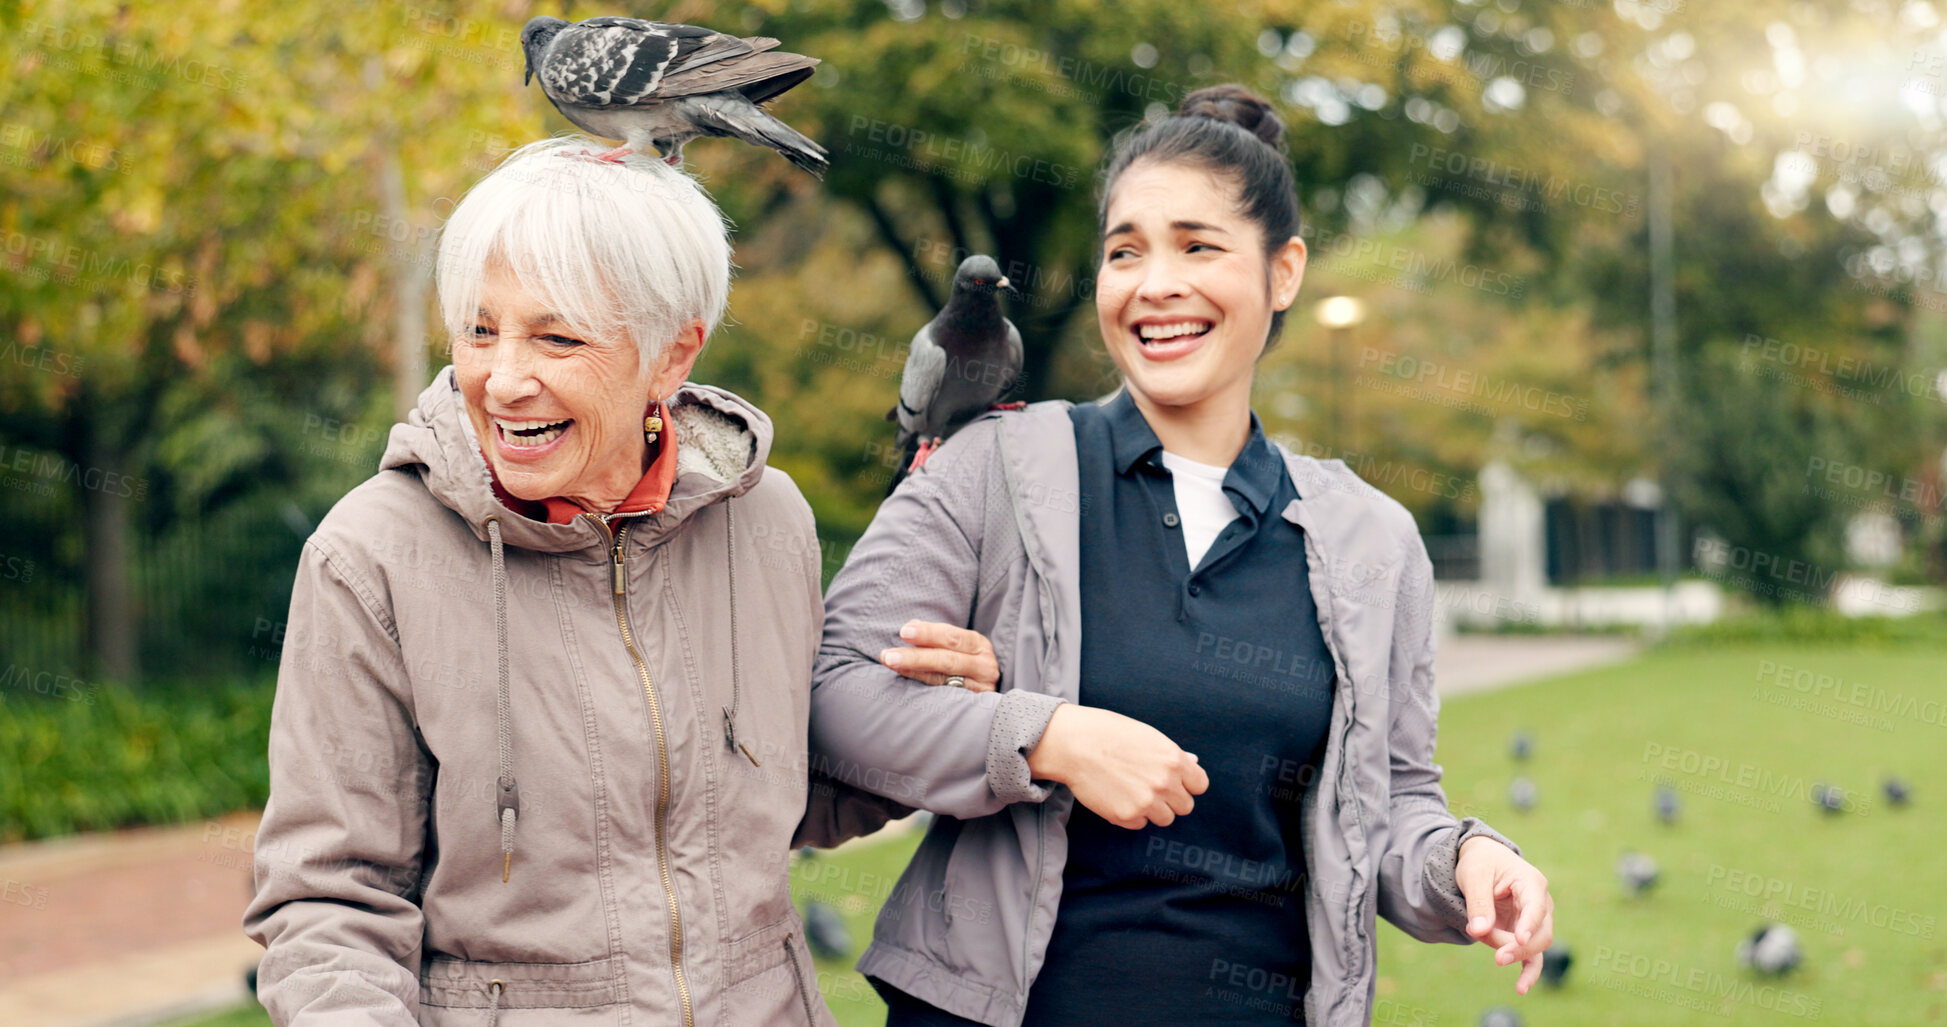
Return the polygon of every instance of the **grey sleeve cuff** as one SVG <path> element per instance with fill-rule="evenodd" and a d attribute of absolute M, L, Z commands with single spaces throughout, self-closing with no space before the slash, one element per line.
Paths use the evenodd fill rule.
<path fill-rule="evenodd" d="M 1052 792 L 1053 784 L 1037 784 L 1033 779 L 1027 763 L 1027 753 L 1037 745 L 1056 708 L 1064 702 L 1061 698 L 1037 692 L 1015 690 L 1002 693 L 990 732 L 986 766 L 989 787 L 1002 803 L 1044 801 Z"/>
<path fill-rule="evenodd" d="M 1465 901 L 1457 883 L 1455 873 L 1460 846 L 1468 839 L 1478 836 L 1485 836 L 1505 845 L 1519 856 L 1521 850 L 1517 845 L 1477 818 L 1469 817 L 1460 820 L 1457 828 L 1430 848 L 1423 873 L 1429 903 L 1449 926 L 1463 930 L 1467 921 Z"/>

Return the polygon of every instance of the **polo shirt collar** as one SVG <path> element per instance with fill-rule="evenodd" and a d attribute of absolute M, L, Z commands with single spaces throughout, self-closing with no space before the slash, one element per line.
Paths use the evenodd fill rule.
<path fill-rule="evenodd" d="M 1257 416 L 1253 411 L 1249 438 L 1230 468 L 1224 482 L 1225 490 L 1240 494 L 1260 518 L 1264 515 L 1276 494 L 1285 470 L 1283 458 L 1265 434 Z"/>
<path fill-rule="evenodd" d="M 1120 474 L 1126 474 L 1139 462 L 1160 469 L 1158 454 L 1162 449 L 1161 443 L 1135 403 L 1130 392 L 1125 387 L 1103 408 L 1110 437 L 1115 470 Z"/>
<path fill-rule="evenodd" d="M 1231 465 L 1223 483 L 1226 491 L 1235 491 L 1260 517 L 1264 514 L 1276 493 L 1284 468 L 1283 459 L 1265 435 L 1255 412 L 1250 415 L 1250 434 L 1243 448 Z M 1126 475 L 1139 463 L 1160 470 L 1162 445 L 1142 414 L 1128 389 L 1124 388 L 1103 408 L 1110 437 L 1115 470 Z"/>

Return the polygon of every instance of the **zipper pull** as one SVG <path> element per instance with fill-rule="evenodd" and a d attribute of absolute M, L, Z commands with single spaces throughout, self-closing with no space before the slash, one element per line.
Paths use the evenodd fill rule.
<path fill-rule="evenodd" d="M 613 582 L 613 595 L 622 596 L 626 594 L 626 583 L 624 567 L 624 546 L 627 530 L 626 526 L 616 533 L 612 552 Z"/>
<path fill-rule="evenodd" d="M 724 706 L 723 710 L 726 742 L 735 750 L 741 750 L 754 767 L 762 767 L 748 748 L 737 741 L 734 726 L 734 719 L 729 708 Z"/>

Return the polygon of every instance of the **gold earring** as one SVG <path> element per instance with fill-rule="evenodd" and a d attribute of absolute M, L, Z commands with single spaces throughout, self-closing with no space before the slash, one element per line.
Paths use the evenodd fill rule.
<path fill-rule="evenodd" d="M 650 413 L 644 420 L 645 443 L 653 445 L 657 440 L 664 427 L 663 418 L 657 413 Z M 653 409 L 659 411 L 661 407 L 661 400 L 656 400 L 653 405 Z"/>

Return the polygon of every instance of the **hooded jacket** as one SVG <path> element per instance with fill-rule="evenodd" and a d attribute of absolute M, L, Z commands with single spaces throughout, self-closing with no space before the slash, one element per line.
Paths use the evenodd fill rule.
<path fill-rule="evenodd" d="M 1031 778 L 1026 761 L 1056 707 L 1079 696 L 1081 503 L 1076 446 L 1066 403 L 1054 402 L 976 420 L 953 437 L 882 506 L 828 592 L 826 630 L 813 683 L 812 758 L 846 782 L 939 814 L 881 911 L 860 970 L 942 1010 L 997 1027 L 1020 1024 L 1059 909 L 1073 796 L 1067 788 Z M 1353 1027 L 1371 1022 L 1375 1003 L 1377 914 L 1419 940 L 1470 944 L 1454 871 L 1460 842 L 1482 834 L 1519 849 L 1479 821 L 1450 814 L 1433 758 L 1439 703 L 1433 687 L 1432 568 L 1410 513 L 1342 464 L 1283 454 L 1300 498 L 1277 513 L 1303 528 L 1309 585 L 1335 672 L 1333 710 L 1318 772 L 1303 775 L 1304 898 L 1312 955 L 1311 981 L 1245 985 L 1250 997 L 1290 1007 L 1314 1027 Z M 910 618 L 966 625 L 990 637 L 1002 672 L 999 692 L 927 687 L 893 675 L 876 659 Z M 1142 983 L 1130 981 L 1130 1001 L 1140 1004 Z"/>
<path fill-rule="evenodd" d="M 819 549 L 809 508 L 788 476 L 765 465 L 772 435 L 767 416 L 727 391 L 690 384 L 668 402 L 680 460 L 669 500 L 661 512 L 549 524 L 516 515 L 498 501 L 450 367 L 438 375 L 406 422 L 393 428 L 379 473 L 341 499 L 305 545 L 296 578 L 269 737 L 271 792 L 255 847 L 255 895 L 245 915 L 246 933 L 265 946 L 258 993 L 278 1024 L 831 1024 L 789 895 L 787 858 L 806 805 L 808 681 L 821 626 Z"/>

